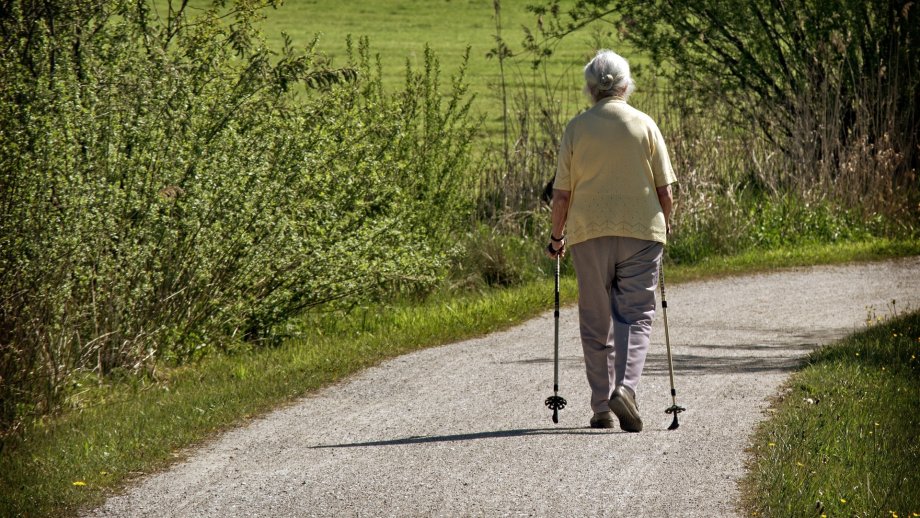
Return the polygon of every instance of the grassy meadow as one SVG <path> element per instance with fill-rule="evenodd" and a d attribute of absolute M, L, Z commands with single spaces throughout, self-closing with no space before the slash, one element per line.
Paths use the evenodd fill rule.
<path fill-rule="evenodd" d="M 266 18 L 260 26 L 270 46 L 279 50 L 283 44 L 282 33 L 289 35 L 295 44 L 304 44 L 319 36 L 317 49 L 328 56 L 334 64 L 342 62 L 347 37 L 368 36 L 372 53 L 379 55 L 384 87 L 397 88 L 404 82 L 407 63 L 416 69 L 422 65 L 424 47 L 428 45 L 438 55 L 445 77 L 455 73 L 467 48 L 471 50 L 467 74 L 471 92 L 476 96 L 473 112 L 484 118 L 485 137 L 499 136 L 502 127 L 501 76 L 498 59 L 486 56 L 496 45 L 495 37 L 498 32 L 493 0 L 383 0 L 375 2 L 346 2 L 331 0 L 287 0 L 278 8 L 264 10 Z M 522 26 L 536 27 L 537 17 L 525 9 L 533 0 L 504 0 L 500 2 L 501 34 L 511 51 L 518 54 L 505 62 L 506 88 L 516 90 L 522 86 L 541 89 L 548 85 L 557 100 L 565 105 L 566 113 L 573 114 L 589 105 L 580 90 L 583 84 L 582 67 L 601 45 L 617 50 L 639 67 L 648 59 L 630 50 L 609 32 L 587 31 L 562 41 L 554 48 L 554 57 L 543 67 L 533 71 L 529 56 L 521 50 Z M 637 99 L 643 95 L 641 84 L 637 89 Z M 562 2 L 563 7 L 574 2 Z"/>
<path fill-rule="evenodd" d="M 468 72 L 472 89 L 480 99 L 483 111 L 495 119 L 501 116 L 499 105 L 500 76 L 497 59 L 485 57 L 495 47 L 496 19 L 492 0 L 437 0 L 433 1 L 385 0 L 374 2 L 345 2 L 330 0 L 288 0 L 279 8 L 265 10 L 266 19 L 261 26 L 269 44 L 277 49 L 282 45 L 281 32 L 288 34 L 294 42 L 309 42 L 315 35 L 320 37 L 318 48 L 335 62 L 341 58 L 347 37 L 368 36 L 373 53 L 379 54 L 385 86 L 395 87 L 404 81 L 406 63 L 418 68 L 424 46 L 428 45 L 436 52 L 446 73 L 455 72 L 466 49 L 470 48 L 471 58 Z M 580 88 L 580 69 L 593 49 L 587 37 L 576 37 L 559 48 L 549 74 L 553 78 L 564 77 L 569 80 L 568 87 Z M 506 0 L 501 2 L 501 15 L 504 38 L 513 51 L 520 50 L 521 25 L 535 26 L 536 18 L 524 8 L 531 0 Z M 522 62 L 523 70 L 528 63 Z"/>

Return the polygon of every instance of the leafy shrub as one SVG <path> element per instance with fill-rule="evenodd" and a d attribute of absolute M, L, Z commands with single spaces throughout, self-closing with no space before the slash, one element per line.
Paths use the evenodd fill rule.
<path fill-rule="evenodd" d="M 182 4 L 159 18 L 145 2 L 72 0 L 40 4 L 24 0 L 4 3 L 0 26 L 4 42 L 0 63 L 0 374 L 0 430 L 9 430 L 23 415 L 53 410 L 71 376 L 88 370 L 101 376 L 116 369 L 145 370 L 162 361 L 181 362 L 243 340 L 263 344 L 274 326 L 300 311 L 330 301 L 378 297 L 390 290 L 415 290 L 437 283 L 459 222 L 466 221 L 468 186 L 464 174 L 472 130 L 462 69 L 444 95 L 436 58 L 426 49 L 424 71 L 408 70 L 404 91 L 384 93 L 365 40 L 349 49 L 347 66 L 338 69 L 311 50 L 297 54 L 289 43 L 278 56 L 265 49 L 253 25 L 266 1 L 241 0 L 228 7 L 221 2 L 191 18 Z"/>
<path fill-rule="evenodd" d="M 805 244 L 846 242 L 864 239 L 884 232 L 882 219 L 864 220 L 860 213 L 836 208 L 828 203 L 811 204 L 792 195 L 782 196 L 745 196 L 740 199 L 726 196 L 715 199 L 712 206 L 703 214 L 688 214 L 678 213 L 681 224 L 675 226 L 675 233 L 668 246 L 668 256 L 677 263 L 694 263 L 712 255 L 729 255 L 752 249 L 767 249 Z M 683 224 L 692 225 L 684 229 Z"/>
<path fill-rule="evenodd" d="M 474 289 L 489 287 L 505 287 L 518 285 L 546 277 L 552 273 L 552 263 L 544 257 L 542 240 L 529 236 L 511 235 L 503 229 L 496 229 L 481 223 L 465 236 L 463 243 L 463 254 L 457 257 L 451 269 L 452 274 L 449 280 L 455 288 Z"/>

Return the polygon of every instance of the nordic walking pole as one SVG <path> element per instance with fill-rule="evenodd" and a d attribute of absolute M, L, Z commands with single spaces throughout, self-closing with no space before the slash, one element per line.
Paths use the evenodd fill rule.
<path fill-rule="evenodd" d="M 663 256 L 662 263 L 659 267 L 659 282 L 661 294 L 661 304 L 662 308 L 669 373 L 672 402 L 672 406 L 666 409 L 664 413 L 673 414 L 673 421 L 667 430 L 674 430 L 679 427 L 678 418 L 679 413 L 685 411 L 685 408 L 676 404 L 676 393 L 674 381 L 674 373 L 671 349 L 670 347 L 668 326 L 666 294 L 663 270 Z"/>
<path fill-rule="evenodd" d="M 558 424 L 558 411 L 564 408 L 567 403 L 565 399 L 558 395 L 559 371 L 559 328 L 560 306 L 560 255 L 556 255 L 555 276 L 555 303 L 554 318 L 555 322 L 554 337 L 554 395 L 547 398 L 544 405 L 553 410 L 552 421 Z"/>

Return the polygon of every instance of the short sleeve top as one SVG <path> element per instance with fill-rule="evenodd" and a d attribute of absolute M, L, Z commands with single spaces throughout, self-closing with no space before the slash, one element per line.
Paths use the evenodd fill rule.
<path fill-rule="evenodd" d="M 658 127 L 650 117 L 618 98 L 606 98 L 598 102 L 590 109 L 577 116 L 567 125 L 560 147 L 554 188 L 571 192 L 566 227 L 567 241 L 571 245 L 602 236 L 621 236 L 666 243 L 667 235 L 664 215 L 655 189 L 676 182 L 665 143 Z"/>

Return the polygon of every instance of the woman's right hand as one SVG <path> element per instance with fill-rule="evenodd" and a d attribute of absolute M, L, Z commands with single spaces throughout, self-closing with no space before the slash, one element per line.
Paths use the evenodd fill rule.
<path fill-rule="evenodd" d="M 565 253 L 565 243 L 564 238 L 560 243 L 558 249 L 551 240 L 544 251 L 545 255 L 550 259 L 555 259 L 558 257 L 564 257 Z"/>

